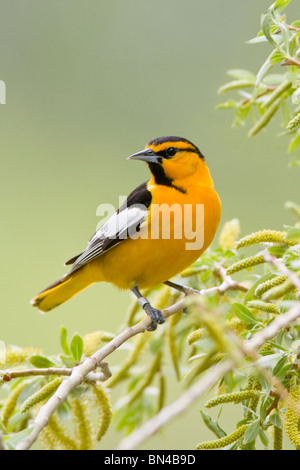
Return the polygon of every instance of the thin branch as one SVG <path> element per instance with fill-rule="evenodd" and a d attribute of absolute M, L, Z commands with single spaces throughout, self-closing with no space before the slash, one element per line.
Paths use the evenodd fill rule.
<path fill-rule="evenodd" d="M 141 444 L 148 438 L 181 413 L 212 386 L 225 374 L 236 366 L 236 360 L 231 359 L 220 363 L 209 370 L 209 372 L 197 382 L 178 399 L 170 405 L 164 408 L 155 416 L 147 422 L 131 433 L 129 437 L 123 439 L 119 445 L 118 449 L 125 449 L 130 450 L 134 449 Z M 243 343 L 242 350 L 245 355 L 251 356 L 266 342 L 278 334 L 278 332 L 289 325 L 300 317 L 300 304 L 297 304 L 287 312 L 277 317 L 266 327 L 262 330 L 258 332 L 249 340 Z M 285 393 L 285 390 L 279 390 L 279 394 Z M 275 386 L 280 387 L 277 381 Z"/>
<path fill-rule="evenodd" d="M 64 376 L 71 376 L 73 368 L 60 368 L 50 367 L 48 368 L 25 369 L 17 370 L 7 370 L 2 377 L 2 381 L 6 382 L 13 380 L 11 379 L 30 376 L 49 376 L 53 375 Z M 104 360 L 99 366 L 103 372 L 97 373 L 93 371 L 85 376 L 85 381 L 90 381 L 94 382 L 99 381 L 104 381 L 111 377 L 111 373 L 106 362 Z"/>
<path fill-rule="evenodd" d="M 186 392 L 170 405 L 164 408 L 155 416 L 140 427 L 131 433 L 129 437 L 123 439 L 117 449 L 120 450 L 130 450 L 134 449 L 155 433 L 160 430 L 163 426 L 186 410 L 192 403 L 217 383 L 220 378 L 234 367 L 235 367 L 235 361 L 231 360 L 227 360 L 214 366 L 198 381 Z"/>
<path fill-rule="evenodd" d="M 86 377 L 100 365 L 106 357 L 110 355 L 124 343 L 136 335 L 144 332 L 151 323 L 151 319 L 148 315 L 134 326 L 127 328 L 112 340 L 91 356 L 86 359 L 83 363 L 73 368 L 70 376 L 65 378 L 60 385 L 53 396 L 49 399 L 47 403 L 41 407 L 39 412 L 34 422 L 31 434 L 18 444 L 17 450 L 28 450 L 36 440 L 41 432 L 48 423 L 50 418 L 60 405 L 60 404 L 66 400 L 70 392 L 84 381 Z M 230 289 L 237 289 L 248 290 L 245 287 L 238 284 L 230 278 L 225 276 L 222 271 L 223 284 L 215 288 L 201 290 L 200 293 L 203 295 L 215 292 L 223 293 Z M 181 311 L 184 307 L 186 303 L 186 296 L 173 305 L 162 311 L 164 318 L 166 318 Z M 192 290 L 188 292 L 194 294 L 196 293 Z"/>

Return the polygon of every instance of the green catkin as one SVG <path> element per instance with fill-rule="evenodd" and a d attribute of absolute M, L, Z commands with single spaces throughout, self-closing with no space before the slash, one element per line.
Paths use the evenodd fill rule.
<path fill-rule="evenodd" d="M 273 349 L 273 344 L 272 346 L 271 342 L 266 342 L 259 350 L 259 354 L 262 354 L 267 352 L 271 352 Z"/>
<path fill-rule="evenodd" d="M 182 312 L 172 316 L 171 317 L 168 322 L 167 329 L 167 340 L 170 354 L 172 363 L 175 373 L 176 377 L 179 382 L 180 378 L 180 373 L 179 362 L 178 351 L 176 343 L 176 338 L 175 327 L 180 320 L 182 316 Z"/>
<path fill-rule="evenodd" d="M 159 368 L 161 361 L 161 353 L 157 353 L 159 354 L 156 354 L 153 360 L 144 376 L 136 387 L 136 388 L 131 395 L 127 404 L 129 406 L 137 399 L 141 396 L 144 390 L 150 385 L 154 378 L 156 373 L 159 369 Z"/>
<path fill-rule="evenodd" d="M 55 440 L 55 436 L 53 436 L 48 426 L 47 427 L 43 429 L 39 435 L 39 441 L 44 449 L 49 450 L 55 450 L 55 444 L 56 444 Z"/>
<path fill-rule="evenodd" d="M 261 264 L 265 262 L 264 256 L 262 255 L 256 255 L 244 259 L 239 261 L 235 263 L 227 269 L 226 273 L 227 275 L 231 275 L 244 269 L 248 269 L 248 268 Z"/>
<path fill-rule="evenodd" d="M 216 440 L 203 442 L 198 444 L 196 447 L 197 450 L 207 450 L 214 449 L 223 448 L 235 442 L 242 437 L 245 433 L 249 425 L 243 425 L 230 434 L 221 438 Z"/>
<path fill-rule="evenodd" d="M 145 331 L 143 335 L 139 335 L 135 339 L 133 348 L 126 359 L 122 362 L 119 369 L 111 378 L 106 381 L 106 385 L 109 389 L 125 378 L 129 369 L 139 360 L 141 351 L 145 346 L 149 338 L 149 332 Z"/>
<path fill-rule="evenodd" d="M 39 349 L 34 348 L 30 347 L 26 347 L 28 348 L 7 348 L 5 352 L 5 364 L 6 366 L 17 365 L 21 364 L 25 361 L 30 357 L 34 355 L 38 355 L 42 353 L 43 352 Z"/>
<path fill-rule="evenodd" d="M 286 127 L 287 130 L 291 132 L 297 129 L 297 128 L 300 124 L 300 112 L 298 112 L 294 118 L 290 120 Z"/>
<path fill-rule="evenodd" d="M 279 314 L 280 313 L 278 308 L 277 305 L 271 303 L 267 303 L 262 301 L 256 300 L 258 301 L 251 301 L 247 302 L 247 307 L 253 308 L 255 309 L 269 313 Z"/>
<path fill-rule="evenodd" d="M 98 384 L 93 387 L 93 394 L 94 394 L 99 417 L 99 425 L 97 433 L 97 438 L 96 436 L 97 441 L 100 441 L 107 431 L 111 422 L 112 416 L 112 409 L 110 399 L 103 385 Z"/>
<path fill-rule="evenodd" d="M 268 99 L 264 102 L 263 106 L 264 108 L 268 108 L 279 98 L 292 86 L 292 82 L 285 80 L 283 83 L 276 87 L 277 88 L 268 95 Z"/>
<path fill-rule="evenodd" d="M 262 296 L 262 300 L 267 301 L 271 300 L 275 300 L 281 297 L 282 297 L 295 289 L 295 287 L 293 283 L 288 279 L 282 283 L 278 286 L 274 287 L 270 289 L 264 294 Z"/>
<path fill-rule="evenodd" d="M 157 412 L 158 412 L 164 407 L 166 395 L 166 381 L 164 375 L 160 374 L 159 381 L 159 392 L 158 403 Z"/>
<path fill-rule="evenodd" d="M 247 326 L 247 323 L 243 321 L 236 317 L 234 317 L 229 320 L 226 320 L 225 323 L 226 327 L 232 330 L 237 334 L 239 334 L 243 332 Z"/>
<path fill-rule="evenodd" d="M 56 377 L 45 385 L 39 390 L 31 396 L 25 400 L 20 409 L 21 413 L 24 413 L 37 404 L 49 398 L 57 389 L 61 383 L 62 382 L 62 378 L 58 377 Z"/>
<path fill-rule="evenodd" d="M 285 238 L 287 234 L 285 231 L 281 232 L 282 231 L 270 230 L 262 230 L 248 235 L 239 240 L 236 244 L 236 250 L 241 248 L 250 246 L 254 244 L 270 242 L 275 243 L 284 243 L 292 246 L 298 243 L 294 240 L 286 240 Z"/>
<path fill-rule="evenodd" d="M 272 288 L 280 285 L 288 279 L 286 276 L 282 275 L 281 275 L 273 278 L 264 282 L 261 284 L 259 284 L 255 291 L 255 295 L 256 297 L 260 297 L 266 292 L 270 289 Z"/>
<path fill-rule="evenodd" d="M 222 250 L 224 251 L 228 249 L 233 249 L 235 248 L 235 244 L 239 236 L 240 232 L 240 223 L 238 219 L 233 219 L 228 221 L 224 224 L 219 237 L 219 244 Z"/>
<path fill-rule="evenodd" d="M 294 445 L 297 450 L 300 450 L 300 419 L 298 414 L 295 410 L 296 407 L 299 411 L 300 397 L 299 388 L 299 384 L 296 384 L 290 387 L 290 397 L 292 404 L 288 404 L 286 410 L 284 422 L 284 426 L 286 434 L 291 443 Z"/>
<path fill-rule="evenodd" d="M 115 335 L 111 333 L 100 331 L 94 331 L 96 332 L 89 333 L 85 335 L 83 339 L 83 343 L 84 353 L 86 357 L 88 357 L 94 354 L 98 349 L 101 342 L 106 342 L 110 341 L 114 339 Z"/>
<path fill-rule="evenodd" d="M 201 272 L 205 271 L 207 268 L 206 266 L 202 266 L 196 267 L 196 266 L 194 267 L 190 267 L 181 272 L 180 275 L 183 278 L 190 277 L 198 274 Z"/>
<path fill-rule="evenodd" d="M 218 91 L 219 94 L 223 94 L 224 93 L 232 90 L 244 88 L 249 87 L 254 87 L 256 83 L 251 80 L 243 79 L 240 80 L 234 80 L 220 87 Z"/>
<path fill-rule="evenodd" d="M 282 450 L 283 448 L 283 433 L 282 428 L 278 426 L 274 426 L 273 429 L 273 450 Z"/>
<path fill-rule="evenodd" d="M 254 136 L 266 126 L 277 111 L 281 103 L 282 99 L 281 97 L 275 101 L 267 108 L 265 112 L 250 130 L 248 134 L 248 137 L 252 137 Z"/>
<path fill-rule="evenodd" d="M 9 420 L 13 414 L 15 410 L 19 396 L 23 390 L 29 383 L 29 381 L 23 381 L 17 385 L 12 391 L 7 399 L 4 403 L 1 414 L 1 420 L 4 427 L 7 427 Z"/>
<path fill-rule="evenodd" d="M 248 379 L 246 390 L 249 390 L 257 392 L 257 394 L 250 397 L 247 408 L 246 413 L 246 418 L 248 419 L 252 419 L 253 417 L 253 413 L 255 413 L 256 412 L 260 397 L 260 396 L 259 392 L 263 389 L 257 377 L 252 375 L 250 375 Z"/>
<path fill-rule="evenodd" d="M 200 328 L 190 333 L 187 339 L 188 344 L 191 345 L 200 340 L 204 337 L 207 336 L 207 332 L 206 332 L 205 328 Z"/>
<path fill-rule="evenodd" d="M 217 353 L 214 351 L 212 351 L 209 353 L 201 359 L 197 361 L 197 363 L 188 372 L 184 377 L 185 385 L 188 385 L 198 376 L 213 365 L 217 363 L 226 356 L 225 355 L 224 353 Z"/>
<path fill-rule="evenodd" d="M 46 442 L 46 440 L 51 442 L 51 447 L 56 450 L 78 450 L 77 444 L 70 436 L 60 422 L 55 414 L 50 417 L 47 427 L 42 431 L 42 443 L 44 438 Z"/>
<path fill-rule="evenodd" d="M 75 425 L 75 433 L 77 442 L 77 446 L 78 450 L 91 450 L 94 448 L 93 435 L 93 429 L 88 406 L 88 402 L 86 397 L 74 398 L 74 396 L 71 400 L 71 408 L 73 421 Z"/>
<path fill-rule="evenodd" d="M 152 301 L 151 300 L 151 304 L 155 305 L 155 308 L 162 310 L 166 307 L 171 297 L 171 290 L 169 286 L 163 286 L 154 297 Z"/>
<path fill-rule="evenodd" d="M 217 396 L 217 397 L 212 399 L 208 401 L 205 405 L 206 408 L 210 408 L 226 403 L 240 403 L 241 401 L 248 400 L 254 398 L 259 398 L 260 394 L 260 392 L 255 390 L 242 390 L 244 391 L 230 393 Z"/>

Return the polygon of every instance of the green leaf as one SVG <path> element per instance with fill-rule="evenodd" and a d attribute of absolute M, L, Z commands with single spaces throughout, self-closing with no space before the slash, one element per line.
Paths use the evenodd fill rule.
<path fill-rule="evenodd" d="M 269 441 L 267 436 L 265 432 L 260 427 L 259 432 L 259 436 L 260 440 L 264 446 L 264 447 L 268 447 L 268 445 Z"/>
<path fill-rule="evenodd" d="M 237 108 L 235 116 L 235 121 L 234 119 L 233 127 L 237 127 L 245 124 L 245 121 L 248 115 L 251 108 L 250 103 L 248 103 Z"/>
<path fill-rule="evenodd" d="M 257 322 L 257 320 L 251 311 L 245 306 L 239 303 L 235 303 L 233 304 L 232 305 L 232 310 L 237 317 L 241 320 L 247 323 L 254 324 L 258 323 Z"/>
<path fill-rule="evenodd" d="M 275 41 L 274 40 L 270 33 L 271 27 L 273 24 L 273 20 L 270 12 L 266 13 L 268 14 L 263 15 L 261 25 L 265 36 L 271 44 L 276 45 Z"/>
<path fill-rule="evenodd" d="M 290 2 L 290 0 L 277 0 L 273 6 L 273 9 L 276 10 L 278 9 L 280 12 L 283 11 Z"/>
<path fill-rule="evenodd" d="M 66 367 L 71 368 L 74 366 L 74 358 L 73 360 L 72 356 L 69 356 L 61 354 L 60 356 L 59 356 L 62 361 L 65 365 Z"/>
<path fill-rule="evenodd" d="M 70 350 L 68 345 L 67 336 L 67 331 L 65 327 L 63 326 L 62 325 L 60 332 L 60 344 L 63 351 L 65 355 L 70 355 Z"/>
<path fill-rule="evenodd" d="M 227 102 L 221 103 L 217 105 L 217 109 L 226 109 L 235 108 L 237 107 L 239 103 L 233 100 L 228 100 Z"/>
<path fill-rule="evenodd" d="M 72 354 L 75 361 L 75 362 L 79 363 L 82 357 L 83 351 L 83 341 L 82 337 L 78 334 L 76 332 L 72 338 L 70 345 L 70 349 Z"/>
<path fill-rule="evenodd" d="M 225 437 L 226 435 L 225 431 L 220 427 L 217 421 L 213 421 L 211 417 L 202 410 L 200 410 L 200 412 L 202 416 L 202 418 L 206 426 L 219 438 Z"/>
<path fill-rule="evenodd" d="M 261 82 L 270 70 L 271 70 L 272 66 L 270 61 L 270 57 L 268 57 L 261 67 L 257 75 L 256 86 L 257 87 Z"/>
<path fill-rule="evenodd" d="M 287 234 L 285 238 L 289 240 L 292 239 L 296 239 L 300 238 L 300 228 L 294 227 L 289 227 L 287 230 Z"/>
<path fill-rule="evenodd" d="M 244 440 L 245 444 L 247 444 L 254 441 L 259 433 L 260 427 L 260 419 L 258 419 L 254 421 L 247 429 L 244 436 Z"/>
<path fill-rule="evenodd" d="M 287 357 L 285 354 L 277 363 L 274 367 L 273 370 L 273 375 L 277 376 L 278 378 L 281 374 L 281 371 L 285 364 L 287 359 Z"/>
<path fill-rule="evenodd" d="M 270 56 L 270 63 L 272 66 L 279 62 L 284 61 L 286 57 L 285 56 L 284 54 L 276 50 L 275 51 L 274 50 Z"/>
<path fill-rule="evenodd" d="M 227 71 L 227 74 L 233 78 L 237 80 L 248 80 L 254 82 L 255 82 L 256 78 L 255 74 L 253 72 L 243 69 L 232 69 Z"/>
<path fill-rule="evenodd" d="M 48 358 L 44 356 L 38 355 L 34 355 L 30 357 L 29 362 L 37 368 L 47 368 L 55 366 L 55 363 Z"/>
<path fill-rule="evenodd" d="M 294 151 L 295 150 L 300 147 L 300 132 L 298 132 L 294 138 L 290 141 L 288 148 L 288 152 L 290 153 Z"/>
<path fill-rule="evenodd" d="M 278 411 L 276 411 L 270 415 L 270 420 L 271 424 L 277 427 L 281 428 L 282 426 L 282 422 L 280 414 Z"/>
<path fill-rule="evenodd" d="M 285 47 L 287 54 L 289 54 L 290 55 L 292 51 L 291 52 L 290 43 L 291 33 L 290 31 L 284 23 L 279 23 L 279 27 L 281 32 L 281 36 L 284 42 Z"/>
<path fill-rule="evenodd" d="M 5 444 L 8 448 L 12 450 L 15 449 L 18 444 L 24 439 L 32 433 L 33 428 L 32 426 L 28 428 L 21 431 L 17 433 L 15 433 L 10 436 L 5 436 L 6 439 L 8 437 L 8 439 L 7 440 L 5 439 Z"/>

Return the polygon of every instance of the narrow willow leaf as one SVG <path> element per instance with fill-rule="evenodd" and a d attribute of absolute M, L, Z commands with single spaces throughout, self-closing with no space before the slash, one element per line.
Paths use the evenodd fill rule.
<path fill-rule="evenodd" d="M 284 54 L 276 50 L 271 54 L 270 59 L 270 63 L 272 66 L 279 62 L 284 61 L 286 57 L 285 56 Z"/>
<path fill-rule="evenodd" d="M 277 10 L 277 9 L 281 12 L 283 11 L 290 2 L 290 0 L 277 0 L 273 6 L 273 10 Z"/>
<path fill-rule="evenodd" d="M 238 102 L 233 100 L 228 100 L 227 102 L 221 103 L 217 105 L 217 109 L 225 109 L 236 108 L 238 106 Z"/>
<path fill-rule="evenodd" d="M 256 438 L 259 433 L 260 427 L 260 419 L 257 419 L 248 427 L 245 433 L 244 438 L 245 444 L 255 441 Z"/>
<path fill-rule="evenodd" d="M 270 12 L 266 13 L 268 14 L 263 15 L 261 24 L 262 26 L 263 32 L 265 36 L 271 44 L 276 45 L 275 41 L 274 40 L 271 35 L 270 31 L 271 27 L 273 24 L 273 20 Z"/>
<path fill-rule="evenodd" d="M 12 434 L 5 442 L 5 445 L 10 449 L 15 449 L 18 444 L 31 434 L 33 428 L 32 426 L 28 428 L 21 431 L 17 433 Z"/>
<path fill-rule="evenodd" d="M 298 132 L 294 138 L 290 141 L 288 148 L 288 152 L 290 153 L 296 150 L 296 149 L 300 147 L 300 132 Z"/>
<path fill-rule="evenodd" d="M 270 70 L 271 70 L 272 66 L 270 59 L 270 55 L 263 64 L 257 74 L 256 85 L 257 88 L 258 86 Z"/>
<path fill-rule="evenodd" d="M 292 43 L 290 43 L 291 36 L 291 32 L 290 31 L 284 23 L 279 23 L 280 33 L 281 31 L 281 36 L 284 42 L 285 48 L 287 52 L 288 55 L 291 55 L 291 47 Z"/>
<path fill-rule="evenodd" d="M 33 365 L 38 368 L 46 368 L 55 366 L 55 363 L 48 358 L 44 356 L 39 355 L 35 355 L 30 357 L 29 362 Z"/>
<path fill-rule="evenodd" d="M 218 93 L 221 94 L 232 90 L 241 89 L 248 87 L 253 87 L 255 86 L 255 82 L 256 81 L 243 79 L 244 80 L 235 80 L 228 83 L 227 83 L 219 88 Z"/>
<path fill-rule="evenodd" d="M 237 80 L 246 80 L 251 81 L 255 83 L 256 77 L 254 73 L 250 71 L 243 69 L 232 69 L 227 71 L 227 74 L 233 78 Z"/>
<path fill-rule="evenodd" d="M 300 237 L 300 228 L 294 227 L 289 227 L 288 226 L 287 231 L 286 239 L 299 239 Z"/>
<path fill-rule="evenodd" d="M 264 447 L 268 447 L 268 445 L 269 441 L 267 436 L 265 432 L 260 428 L 259 431 L 259 436 L 260 440 Z"/>
<path fill-rule="evenodd" d="M 70 345 L 70 349 L 75 361 L 78 362 L 80 362 L 83 352 L 83 341 L 82 337 L 78 334 L 75 334 L 72 339 Z"/>
<path fill-rule="evenodd" d="M 60 341 L 61 347 L 65 355 L 70 355 L 70 350 L 68 345 L 67 336 L 67 331 L 65 327 L 63 326 L 62 325 L 60 332 Z"/>
<path fill-rule="evenodd" d="M 287 357 L 285 354 L 277 363 L 273 369 L 273 375 L 277 376 L 281 375 L 281 371 L 285 364 L 287 359 Z"/>
<path fill-rule="evenodd" d="M 201 415 L 204 422 L 208 429 L 209 429 L 219 438 L 226 436 L 226 434 L 224 430 L 220 427 L 217 421 L 213 421 L 211 417 L 206 413 L 202 410 L 200 410 Z"/>
<path fill-rule="evenodd" d="M 232 304 L 232 310 L 237 317 L 241 320 L 247 323 L 254 324 L 258 323 L 257 322 L 257 320 L 253 314 L 248 308 L 243 305 L 239 303 L 236 303 Z"/>

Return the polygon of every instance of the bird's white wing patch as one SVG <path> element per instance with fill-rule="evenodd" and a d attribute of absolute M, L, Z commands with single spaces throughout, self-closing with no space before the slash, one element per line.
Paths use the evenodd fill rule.
<path fill-rule="evenodd" d="M 126 239 L 134 235 L 139 230 L 140 226 L 146 219 L 148 212 L 147 208 L 141 204 L 136 204 L 118 211 L 110 217 L 110 218 L 95 234 L 90 240 L 86 250 L 78 257 L 74 263 L 70 273 L 78 269 L 107 251 Z"/>

